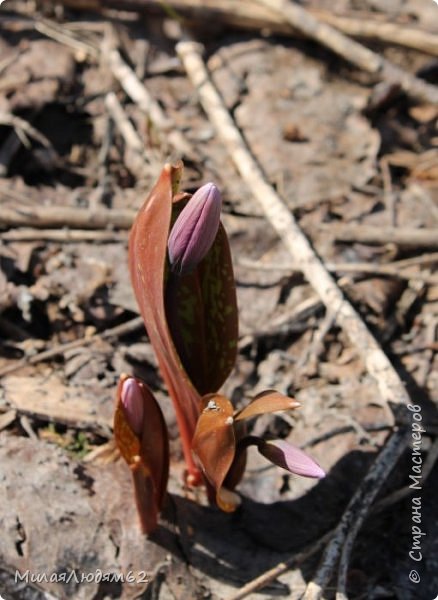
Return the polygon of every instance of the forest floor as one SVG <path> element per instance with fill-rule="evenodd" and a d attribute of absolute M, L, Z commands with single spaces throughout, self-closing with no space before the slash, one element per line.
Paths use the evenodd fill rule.
<path fill-rule="evenodd" d="M 389 598 L 433 600 L 438 592 L 437 472 L 438 335 L 438 155 L 437 106 L 438 6 L 431 0 L 334 0 L 310 0 L 301 5 L 314 17 L 349 36 L 378 57 L 399 68 L 407 84 L 387 76 L 385 71 L 362 68 L 329 49 L 330 32 L 319 43 L 292 30 L 282 14 L 255 0 L 162 1 L 116 0 L 41 2 L 5 0 L 0 9 L 0 592 L 2 599 L 103 598 L 187 599 L 288 598 L 315 598 L 307 584 L 317 581 L 331 541 L 345 511 L 349 516 L 347 535 L 357 518 L 362 525 L 347 554 L 345 585 L 336 556 L 323 585 L 325 598 Z M 175 418 L 138 310 L 129 279 L 127 245 L 130 225 L 166 161 L 184 160 L 183 190 L 192 192 L 208 180 L 216 183 L 224 197 L 223 223 L 230 239 L 236 280 L 240 323 L 238 361 L 223 389 L 237 407 L 262 390 L 274 388 L 301 401 L 301 408 L 292 413 L 264 416 L 251 425 L 253 434 L 284 438 L 307 451 L 328 473 L 323 480 L 302 479 L 270 465 L 254 452 L 240 487 L 242 505 L 232 516 L 207 505 L 203 492 L 183 486 L 184 467 Z M 184 29 L 206 47 L 203 56 L 212 81 L 267 181 L 284 201 L 310 244 L 391 362 L 412 406 L 400 421 L 392 395 L 382 396 L 383 381 L 367 361 L 367 351 L 307 278 L 301 255 L 286 247 L 242 176 L 175 50 Z M 132 373 L 150 384 L 163 409 L 172 439 L 169 493 L 157 532 L 150 539 L 140 535 L 128 468 L 118 457 L 111 434 L 115 391 L 120 373 Z M 398 427 L 410 428 L 420 422 L 420 454 L 406 444 L 370 490 L 360 485 Z M 136 581 L 99 581 L 98 570 L 107 575 L 131 573 Z M 358 505 L 348 505 L 358 488 L 362 490 Z M 243 587 L 263 574 L 263 582 Z"/>

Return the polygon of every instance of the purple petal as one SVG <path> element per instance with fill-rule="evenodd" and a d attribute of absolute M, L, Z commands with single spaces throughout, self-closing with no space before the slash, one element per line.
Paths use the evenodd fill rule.
<path fill-rule="evenodd" d="M 142 392 L 139 384 L 134 378 L 130 377 L 122 383 L 121 400 L 125 413 L 127 421 L 132 429 L 137 435 L 141 435 L 143 430 L 144 410 L 144 401 Z"/>
<path fill-rule="evenodd" d="M 325 477 L 325 473 L 319 465 L 303 451 L 282 440 L 268 441 L 260 440 L 257 445 L 260 453 L 273 463 L 291 472 L 302 476 L 316 478 L 321 478 Z"/>
<path fill-rule="evenodd" d="M 169 235 L 168 244 L 169 258 L 172 270 L 177 273 L 184 274 L 194 269 L 209 251 L 216 237 L 219 226 L 222 200 L 218 188 L 212 183 L 207 183 L 196 191 L 178 217 Z"/>

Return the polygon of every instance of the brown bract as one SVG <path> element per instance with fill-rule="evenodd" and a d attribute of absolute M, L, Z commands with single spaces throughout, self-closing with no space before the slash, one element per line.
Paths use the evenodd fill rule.
<path fill-rule="evenodd" d="M 169 448 L 167 430 L 160 408 L 152 393 L 145 384 L 138 382 L 144 404 L 144 411 L 147 417 L 143 419 L 142 432 L 138 435 L 134 432 L 129 424 L 121 398 L 123 383 L 129 376 L 121 375 L 117 391 L 117 400 L 114 418 L 114 438 L 122 456 L 132 470 L 137 508 L 143 532 L 148 534 L 156 527 L 158 515 L 163 503 L 167 486 L 169 463 Z"/>

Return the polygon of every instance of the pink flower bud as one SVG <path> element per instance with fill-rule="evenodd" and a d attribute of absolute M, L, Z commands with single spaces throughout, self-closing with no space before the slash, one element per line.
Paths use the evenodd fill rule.
<path fill-rule="evenodd" d="M 140 436 L 143 430 L 144 410 L 144 400 L 141 388 L 137 381 L 132 376 L 123 381 L 121 392 L 121 400 L 127 420 L 131 428 L 136 435 Z"/>
<path fill-rule="evenodd" d="M 196 191 L 178 217 L 169 235 L 168 244 L 169 258 L 172 271 L 179 274 L 185 274 L 193 270 L 206 255 L 213 244 L 219 227 L 222 200 L 218 188 L 212 183 L 207 183 Z"/>
<path fill-rule="evenodd" d="M 325 477 L 325 473 L 321 467 L 303 451 L 295 447 L 283 440 L 277 440 L 266 442 L 261 439 L 257 445 L 259 452 L 271 462 L 291 472 L 302 476 L 316 478 L 321 478 Z"/>

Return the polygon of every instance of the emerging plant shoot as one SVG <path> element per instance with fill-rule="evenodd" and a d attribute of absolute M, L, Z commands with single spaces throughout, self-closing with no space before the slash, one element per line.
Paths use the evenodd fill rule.
<path fill-rule="evenodd" d="M 246 407 L 236 413 L 229 399 L 217 393 L 235 365 L 238 336 L 238 316 L 234 276 L 228 239 L 220 220 L 221 195 L 214 183 L 207 183 L 192 195 L 177 192 L 183 166 L 181 162 L 177 166 L 165 165 L 157 182 L 139 212 L 131 230 L 129 246 L 129 262 L 132 284 L 150 341 L 157 356 L 160 371 L 174 406 L 187 470 L 186 479 L 189 485 L 205 484 L 210 500 L 227 512 L 235 510 L 241 500 L 234 490 L 244 473 L 247 446 L 253 445 L 271 462 L 295 474 L 317 478 L 324 477 L 324 471 L 302 451 L 283 440 L 268 441 L 246 434 L 245 421 L 262 414 L 296 408 L 300 403 L 271 389 L 256 396 Z M 118 388 L 114 427 L 115 440 L 123 457 L 132 470 L 138 511 L 144 533 L 149 533 L 156 527 L 167 485 L 169 458 L 167 431 L 160 407 L 146 384 L 122 374 Z"/>

